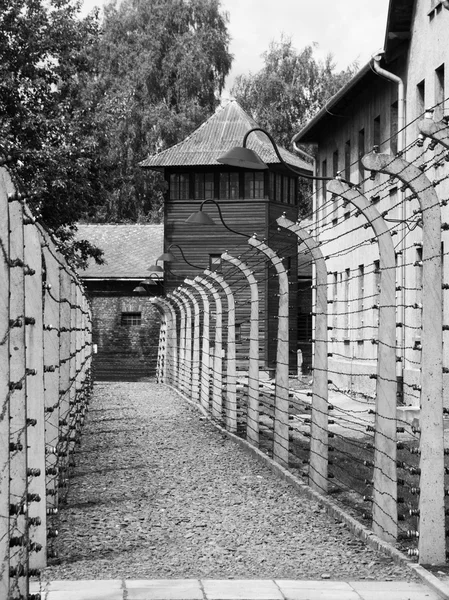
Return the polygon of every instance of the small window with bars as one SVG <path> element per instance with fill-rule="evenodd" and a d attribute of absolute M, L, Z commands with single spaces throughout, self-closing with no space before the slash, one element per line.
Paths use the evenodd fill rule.
<path fill-rule="evenodd" d="M 209 270 L 212 271 L 220 271 L 222 262 L 220 254 L 210 254 L 209 257 Z"/>
<path fill-rule="evenodd" d="M 141 312 L 122 312 L 121 315 L 121 325 L 126 327 L 133 326 L 139 326 L 143 323 L 142 322 Z"/>

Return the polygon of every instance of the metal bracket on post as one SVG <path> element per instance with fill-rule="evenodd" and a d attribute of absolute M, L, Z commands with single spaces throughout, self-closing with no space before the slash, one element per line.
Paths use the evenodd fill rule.
<path fill-rule="evenodd" d="M 169 382 L 175 386 L 178 386 L 178 369 L 177 346 L 177 322 L 175 310 L 167 299 L 159 297 L 154 297 L 150 299 L 151 303 L 160 308 L 165 316 L 166 324 L 165 342 L 164 361 L 163 370 L 161 374 L 163 383 Z"/>
<path fill-rule="evenodd" d="M 213 364 L 212 387 L 212 416 L 216 419 L 221 421 L 223 417 L 222 412 L 223 399 L 222 401 L 223 376 L 223 367 L 222 328 L 222 304 L 220 296 L 214 285 L 202 277 L 198 275 L 194 280 L 206 288 L 212 295 L 215 301 L 216 310 L 215 319 L 215 332 L 214 345 Z"/>
<path fill-rule="evenodd" d="M 309 466 L 309 485 L 314 489 L 322 493 L 327 493 L 328 487 L 328 332 L 327 327 L 328 323 L 327 304 L 327 270 L 326 263 L 317 241 L 303 228 L 283 216 L 277 219 L 278 225 L 292 231 L 306 246 L 310 252 L 315 263 L 316 277 L 316 291 L 314 349 L 314 372 L 312 392 L 311 436 Z"/>
<path fill-rule="evenodd" d="M 420 422 L 421 431 L 420 446 L 420 465 L 421 471 L 419 508 L 420 512 L 418 549 L 420 564 L 442 564 L 446 561 L 445 548 L 444 474 L 443 413 L 442 333 L 442 281 L 441 246 L 441 213 L 438 197 L 430 181 L 417 167 L 402 159 L 383 153 L 371 153 L 361 158 L 365 169 L 382 172 L 398 178 L 411 189 L 418 199 L 422 213 L 423 231 L 423 257 L 422 342 Z"/>
<path fill-rule="evenodd" d="M 200 392 L 201 404 L 206 411 L 209 412 L 210 377 L 210 308 L 208 296 L 203 287 L 193 280 L 185 279 L 185 284 L 194 288 L 198 293 L 202 300 L 204 309 L 203 314 L 202 347 L 201 345 L 201 380 Z"/>
<path fill-rule="evenodd" d="M 178 299 L 182 304 L 184 308 L 185 318 L 185 326 L 184 333 L 185 331 L 184 342 L 184 366 L 183 373 L 185 392 L 190 398 L 192 391 L 192 315 L 191 306 L 189 300 L 180 293 L 180 289 L 172 291 L 171 296 Z"/>
<path fill-rule="evenodd" d="M 278 276 L 279 288 L 278 329 L 276 364 L 275 391 L 274 429 L 273 448 L 273 458 L 283 466 L 288 468 L 289 460 L 289 288 L 288 275 L 280 257 L 263 242 L 254 237 L 248 239 L 248 244 L 267 256 L 275 268 Z"/>
<path fill-rule="evenodd" d="M 232 432 L 237 432 L 237 417 L 236 394 L 236 358 L 235 335 L 235 300 L 231 288 L 220 273 L 204 270 L 205 275 L 211 278 L 219 284 L 226 295 L 228 308 L 227 312 L 228 316 L 227 325 L 226 377 L 226 425 L 228 430 Z"/>
<path fill-rule="evenodd" d="M 193 307 L 193 333 L 192 356 L 191 382 L 192 386 L 192 401 L 199 403 L 200 399 L 200 311 L 198 302 L 193 293 L 183 287 L 179 287 L 178 291 L 186 296 L 186 297 L 191 303 Z"/>
<path fill-rule="evenodd" d="M 259 442 L 259 295 L 257 282 L 251 269 L 243 262 L 239 259 L 232 256 L 227 253 L 222 253 L 221 259 L 230 263 L 237 267 L 243 273 L 247 280 L 250 288 L 251 298 L 250 327 L 249 357 L 248 376 L 248 395 L 247 418 L 247 430 L 246 434 L 247 440 L 258 448 Z"/>
<path fill-rule="evenodd" d="M 328 191 L 343 198 L 357 208 L 370 224 L 377 238 L 379 250 L 379 260 L 381 272 L 381 285 L 379 295 L 378 349 L 376 389 L 376 416 L 373 483 L 373 530 L 376 535 L 389 542 L 395 542 L 397 537 L 397 421 L 396 394 L 397 390 L 396 373 L 396 309 L 395 290 L 396 286 L 395 267 L 395 250 L 390 231 L 385 221 L 378 211 L 357 188 L 351 188 L 348 184 L 338 180 L 333 180 L 327 186 Z"/>

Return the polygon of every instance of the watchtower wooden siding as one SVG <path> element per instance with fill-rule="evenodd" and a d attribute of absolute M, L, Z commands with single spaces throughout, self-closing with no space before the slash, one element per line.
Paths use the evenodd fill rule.
<path fill-rule="evenodd" d="M 296 364 L 297 334 L 297 238 L 290 237 L 286 231 L 278 231 L 276 219 L 285 212 L 288 218 L 295 220 L 297 216 L 296 197 L 296 179 L 280 168 L 263 171 L 263 194 L 253 198 L 245 197 L 245 180 L 249 179 L 252 173 L 260 179 L 260 172 L 231 169 L 221 166 L 204 168 L 176 168 L 164 170 L 168 186 L 164 217 L 165 229 L 165 247 L 179 243 L 187 260 L 198 267 L 216 269 L 212 261 L 226 251 L 232 255 L 239 256 L 253 268 L 256 279 L 259 283 L 261 362 L 265 368 L 273 368 L 275 364 L 277 339 L 278 281 L 274 267 L 268 265 L 266 257 L 249 247 L 245 237 L 228 231 L 222 224 L 215 203 L 206 203 L 203 209 L 216 223 L 212 226 L 186 223 L 187 218 L 198 209 L 205 198 L 194 198 L 199 195 L 195 188 L 199 172 L 214 182 L 214 200 L 219 203 L 224 221 L 231 228 L 249 237 L 256 234 L 259 239 L 264 239 L 280 256 L 285 257 L 284 265 L 289 268 L 291 276 L 290 295 L 291 328 L 290 335 L 290 365 L 293 370 Z M 245 368 L 248 351 L 250 300 L 250 290 L 241 273 L 226 263 L 220 267 L 234 291 L 236 298 L 236 321 L 239 341 L 237 351 L 240 367 Z M 192 278 L 201 272 L 183 261 L 180 251 L 175 246 L 172 251 L 179 261 L 165 264 L 165 289 L 168 294 L 183 282 L 186 277 Z M 220 198 L 220 176 L 223 172 L 231 174 L 234 180 L 239 179 L 239 198 Z M 282 181 L 282 186 L 277 186 L 278 196 L 283 185 L 287 185 L 292 193 L 283 195 L 287 201 L 290 197 L 292 203 L 275 202 L 277 178 Z M 183 194 L 173 193 L 173 182 L 179 181 L 178 174 L 185 175 L 188 182 Z M 188 198 L 177 198 L 172 196 L 185 195 L 188 188 Z"/>

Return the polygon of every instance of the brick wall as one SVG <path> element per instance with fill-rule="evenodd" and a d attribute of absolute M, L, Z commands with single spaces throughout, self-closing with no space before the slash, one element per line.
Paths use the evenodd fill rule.
<path fill-rule="evenodd" d="M 93 323 L 93 342 L 97 344 L 98 352 L 94 357 L 93 365 L 95 380 L 117 380 L 126 381 L 139 380 L 155 376 L 160 324 L 159 312 L 151 305 L 149 297 L 117 295 L 99 296 L 91 295 L 91 300 Z M 122 324 L 122 313 L 141 313 L 141 325 Z"/>

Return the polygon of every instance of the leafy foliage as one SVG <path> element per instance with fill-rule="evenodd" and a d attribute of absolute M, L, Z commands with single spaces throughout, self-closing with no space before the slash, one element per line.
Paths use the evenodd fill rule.
<path fill-rule="evenodd" d="M 292 137 L 324 106 L 325 102 L 339 90 L 355 73 L 358 67 L 355 63 L 342 72 L 335 72 L 335 63 L 329 54 L 323 63 L 314 57 L 314 46 L 307 46 L 299 52 L 294 47 L 290 38 L 281 38 L 280 42 L 272 42 L 264 56 L 264 66 L 257 74 L 242 75 L 237 78 L 232 90 L 232 94 L 242 106 L 260 125 L 268 130 L 281 145 L 288 148 Z"/>
<path fill-rule="evenodd" d="M 61 249 L 75 257 L 79 254 L 76 248 L 68 243 L 74 232 L 73 224 L 87 207 L 95 204 L 101 194 L 98 177 L 97 150 L 90 108 L 83 95 L 83 82 L 94 70 L 92 51 L 98 38 L 98 20 L 94 14 L 84 19 L 79 18 L 80 4 L 73 0 L 0 0 L 0 143 L 14 158 L 12 167 L 25 192 L 35 196 L 35 209 L 61 242 Z M 90 250 L 85 243 L 80 250 L 82 256 Z M 91 247 L 92 252 L 100 260 L 100 253 Z"/>
<path fill-rule="evenodd" d="M 108 198 L 101 210 L 89 213 L 91 220 L 108 221 L 148 221 L 155 222 L 159 221 L 165 183 L 159 173 L 143 171 L 138 165 L 145 157 L 181 141 L 212 113 L 216 106 L 233 58 L 228 52 L 229 38 L 226 26 L 227 16 L 220 13 L 220 0 L 125 0 L 106 4 L 101 42 L 97 53 L 98 75 L 91 83 L 89 93 L 96 104 L 96 119 L 101 160 L 101 177 L 105 184 Z"/>

